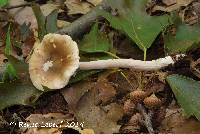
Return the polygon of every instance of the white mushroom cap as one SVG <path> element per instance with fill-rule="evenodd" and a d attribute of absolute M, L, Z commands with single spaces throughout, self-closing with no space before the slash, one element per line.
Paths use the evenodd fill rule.
<path fill-rule="evenodd" d="M 79 58 L 80 60 L 78 47 L 76 42 L 72 40 L 70 36 L 66 35 L 54 34 L 47 34 L 43 39 L 41 43 L 38 44 L 35 48 L 31 57 L 29 61 L 29 69 L 30 77 L 34 86 L 38 89 L 44 91 L 44 90 L 43 86 L 48 88 L 51 89 L 58 89 L 62 88 L 68 84 L 70 78 L 75 72 L 78 69 L 79 65 Z"/>

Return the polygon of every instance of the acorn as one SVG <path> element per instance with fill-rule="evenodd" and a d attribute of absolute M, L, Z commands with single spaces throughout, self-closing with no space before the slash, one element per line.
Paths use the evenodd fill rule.
<path fill-rule="evenodd" d="M 124 113 L 128 115 L 132 114 L 134 111 L 136 106 L 135 105 L 130 99 L 129 99 L 125 101 L 123 109 L 124 109 Z"/>
<path fill-rule="evenodd" d="M 130 98 L 135 104 L 143 101 L 146 96 L 147 96 L 146 92 L 143 91 L 139 89 L 136 90 L 131 92 L 130 94 Z"/>
<path fill-rule="evenodd" d="M 156 108 L 160 106 L 162 102 L 161 101 L 158 97 L 155 96 L 155 94 L 152 94 L 152 95 L 144 99 L 144 101 L 143 101 L 146 107 L 151 108 Z"/>

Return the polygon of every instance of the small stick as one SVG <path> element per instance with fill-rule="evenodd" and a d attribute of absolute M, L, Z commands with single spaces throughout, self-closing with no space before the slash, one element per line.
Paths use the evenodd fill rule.
<path fill-rule="evenodd" d="M 94 61 L 84 62 L 80 62 L 79 66 L 80 70 L 84 70 L 99 69 L 119 68 L 132 68 L 138 70 L 146 70 L 144 71 L 158 70 L 171 64 L 174 64 L 175 62 L 172 58 L 171 56 L 166 56 L 168 57 L 158 59 L 156 60 L 149 61 L 145 61 L 130 59 L 114 59 L 102 60 Z"/>
<path fill-rule="evenodd" d="M 78 38 L 86 32 L 88 31 L 91 26 L 95 21 L 96 19 L 100 19 L 101 18 L 98 13 L 99 10 L 109 10 L 109 9 L 108 5 L 107 5 L 105 0 L 102 1 L 102 2 L 88 13 L 82 16 L 78 19 L 76 20 L 68 26 L 61 29 L 56 32 L 57 33 L 61 34 L 65 34 L 70 35 L 73 39 L 77 39 Z"/>
<path fill-rule="evenodd" d="M 150 134 L 154 134 L 155 133 L 153 127 L 152 126 L 151 117 L 152 113 L 150 112 L 151 113 L 147 113 L 143 105 L 141 104 L 137 104 L 137 110 L 143 115 L 144 119 L 144 124 L 146 127 L 149 133 Z"/>
<path fill-rule="evenodd" d="M 30 6 L 31 6 L 31 3 L 23 3 L 25 4 L 15 5 L 3 8 L 4 9 L 8 10 L 21 7 Z"/>
<path fill-rule="evenodd" d="M 0 12 L 6 12 L 8 10 L 15 9 L 13 8 L 18 8 L 22 7 L 31 6 L 31 3 L 22 3 L 24 4 L 15 5 L 7 7 L 5 7 L 1 9 L 0 8 Z"/>

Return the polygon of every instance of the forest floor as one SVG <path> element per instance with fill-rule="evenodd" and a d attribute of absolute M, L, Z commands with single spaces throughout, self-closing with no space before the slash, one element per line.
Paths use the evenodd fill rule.
<path fill-rule="evenodd" d="M 31 1 L 18 0 L 20 1 L 10 0 L 8 3 L 0 8 L 0 77 L 2 81 L 0 85 L 0 134 L 79 134 L 110 134 L 114 133 L 131 134 L 200 134 L 200 124 L 198 120 L 198 113 L 193 112 L 191 117 L 184 113 L 185 107 L 180 103 L 176 94 L 169 81 L 166 81 L 167 77 L 174 74 L 182 75 L 190 78 L 196 81 L 200 80 L 200 46 L 193 47 L 194 43 L 198 44 L 199 40 L 195 36 L 191 35 L 192 44 L 183 52 L 179 46 L 175 47 L 166 46 L 164 34 L 161 29 L 152 41 L 153 44 L 147 45 L 146 49 L 141 49 L 141 44 L 131 38 L 128 29 L 122 30 L 116 28 L 110 21 L 100 17 L 90 16 L 90 18 L 86 18 L 87 13 L 95 10 L 101 0 L 37 0 L 34 5 Z M 140 71 L 132 69 L 115 68 L 113 69 L 81 71 L 74 75 L 67 86 L 58 90 L 39 91 L 30 83 L 28 71 L 21 67 L 15 68 L 15 64 L 18 66 L 27 64 L 37 41 L 47 33 L 62 33 L 65 32 L 73 37 L 71 38 L 76 41 L 81 50 L 80 55 L 82 61 L 106 59 L 114 58 L 130 58 L 140 60 L 145 60 L 149 61 L 161 58 L 169 55 L 173 57 L 180 52 L 186 54 L 173 64 L 155 71 Z M 183 18 L 181 18 L 188 26 L 192 26 L 198 23 L 200 14 L 200 2 L 192 0 L 188 1 L 180 0 L 162 0 L 158 1 L 153 1 L 145 5 L 148 15 L 157 16 L 161 16 L 177 10 L 184 12 Z M 95 49 L 88 45 L 91 52 L 87 52 L 81 45 L 87 44 L 102 45 L 97 42 L 92 42 L 93 38 L 100 41 L 104 40 L 104 35 L 100 35 L 103 33 L 109 41 L 109 50 Z M 109 11 L 114 16 L 121 15 L 119 9 L 113 9 L 109 6 Z M 91 26 L 96 22 L 98 33 L 91 34 Z M 145 41 L 150 36 L 147 32 L 151 32 L 151 28 L 147 29 L 143 34 L 148 37 L 142 37 Z M 171 27 L 167 31 L 178 33 L 178 29 Z M 80 28 L 76 23 L 81 17 L 84 25 L 80 24 Z M 14 62 L 10 56 L 24 63 Z M 127 21 L 119 20 L 125 26 Z M 177 43 L 176 40 L 172 40 L 172 44 Z M 186 31 L 184 36 L 191 34 Z M 189 44 L 185 39 L 182 43 Z M 33 127 L 36 122 L 39 126 Z M 74 25 L 72 31 L 68 30 Z M 9 69 L 8 64 L 13 65 Z M 166 48 L 174 51 L 169 52 Z M 143 53 L 148 49 L 146 55 Z M 113 24 L 119 26 L 117 22 Z M 195 34 L 199 34 L 197 29 Z M 116 3 L 122 1 L 117 0 Z M 16 77 L 15 71 L 18 73 Z"/>

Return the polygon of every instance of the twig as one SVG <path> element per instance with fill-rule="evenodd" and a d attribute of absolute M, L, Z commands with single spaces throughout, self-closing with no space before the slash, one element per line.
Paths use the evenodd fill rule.
<path fill-rule="evenodd" d="M 13 8 L 18 8 L 22 7 L 31 6 L 31 3 L 22 3 L 24 4 L 15 5 L 7 7 L 5 7 L 1 9 L 0 8 L 0 12 L 4 12 L 8 10 L 15 9 Z"/>
<path fill-rule="evenodd" d="M 155 133 L 153 128 L 152 125 L 151 119 L 152 113 L 147 113 L 143 105 L 139 104 L 137 104 L 137 110 L 143 115 L 144 119 L 144 124 L 146 127 L 149 133 L 150 134 L 154 134 Z"/>
<path fill-rule="evenodd" d="M 25 4 L 15 5 L 3 8 L 4 9 L 8 10 L 21 7 L 30 6 L 31 6 L 31 3 L 23 3 Z"/>
<path fill-rule="evenodd" d="M 138 70 L 146 70 L 144 71 L 158 70 L 171 64 L 173 64 L 176 62 L 171 58 L 173 57 L 168 56 L 167 57 L 158 59 L 157 60 L 149 61 L 145 61 L 130 59 L 114 59 L 102 60 L 94 61 L 84 62 L 80 62 L 79 68 L 82 70 L 100 69 L 118 68 L 132 68 Z"/>
<path fill-rule="evenodd" d="M 67 34 L 69 35 L 74 39 L 78 38 L 86 32 L 88 31 L 91 26 L 95 21 L 96 19 L 100 19 L 101 17 L 97 14 L 98 10 L 108 10 L 109 8 L 106 3 L 105 0 L 102 2 L 92 10 L 88 13 L 84 15 L 78 19 L 76 20 L 67 27 L 65 27 L 62 29 L 58 31 L 57 32 L 57 33 L 62 34 Z"/>

